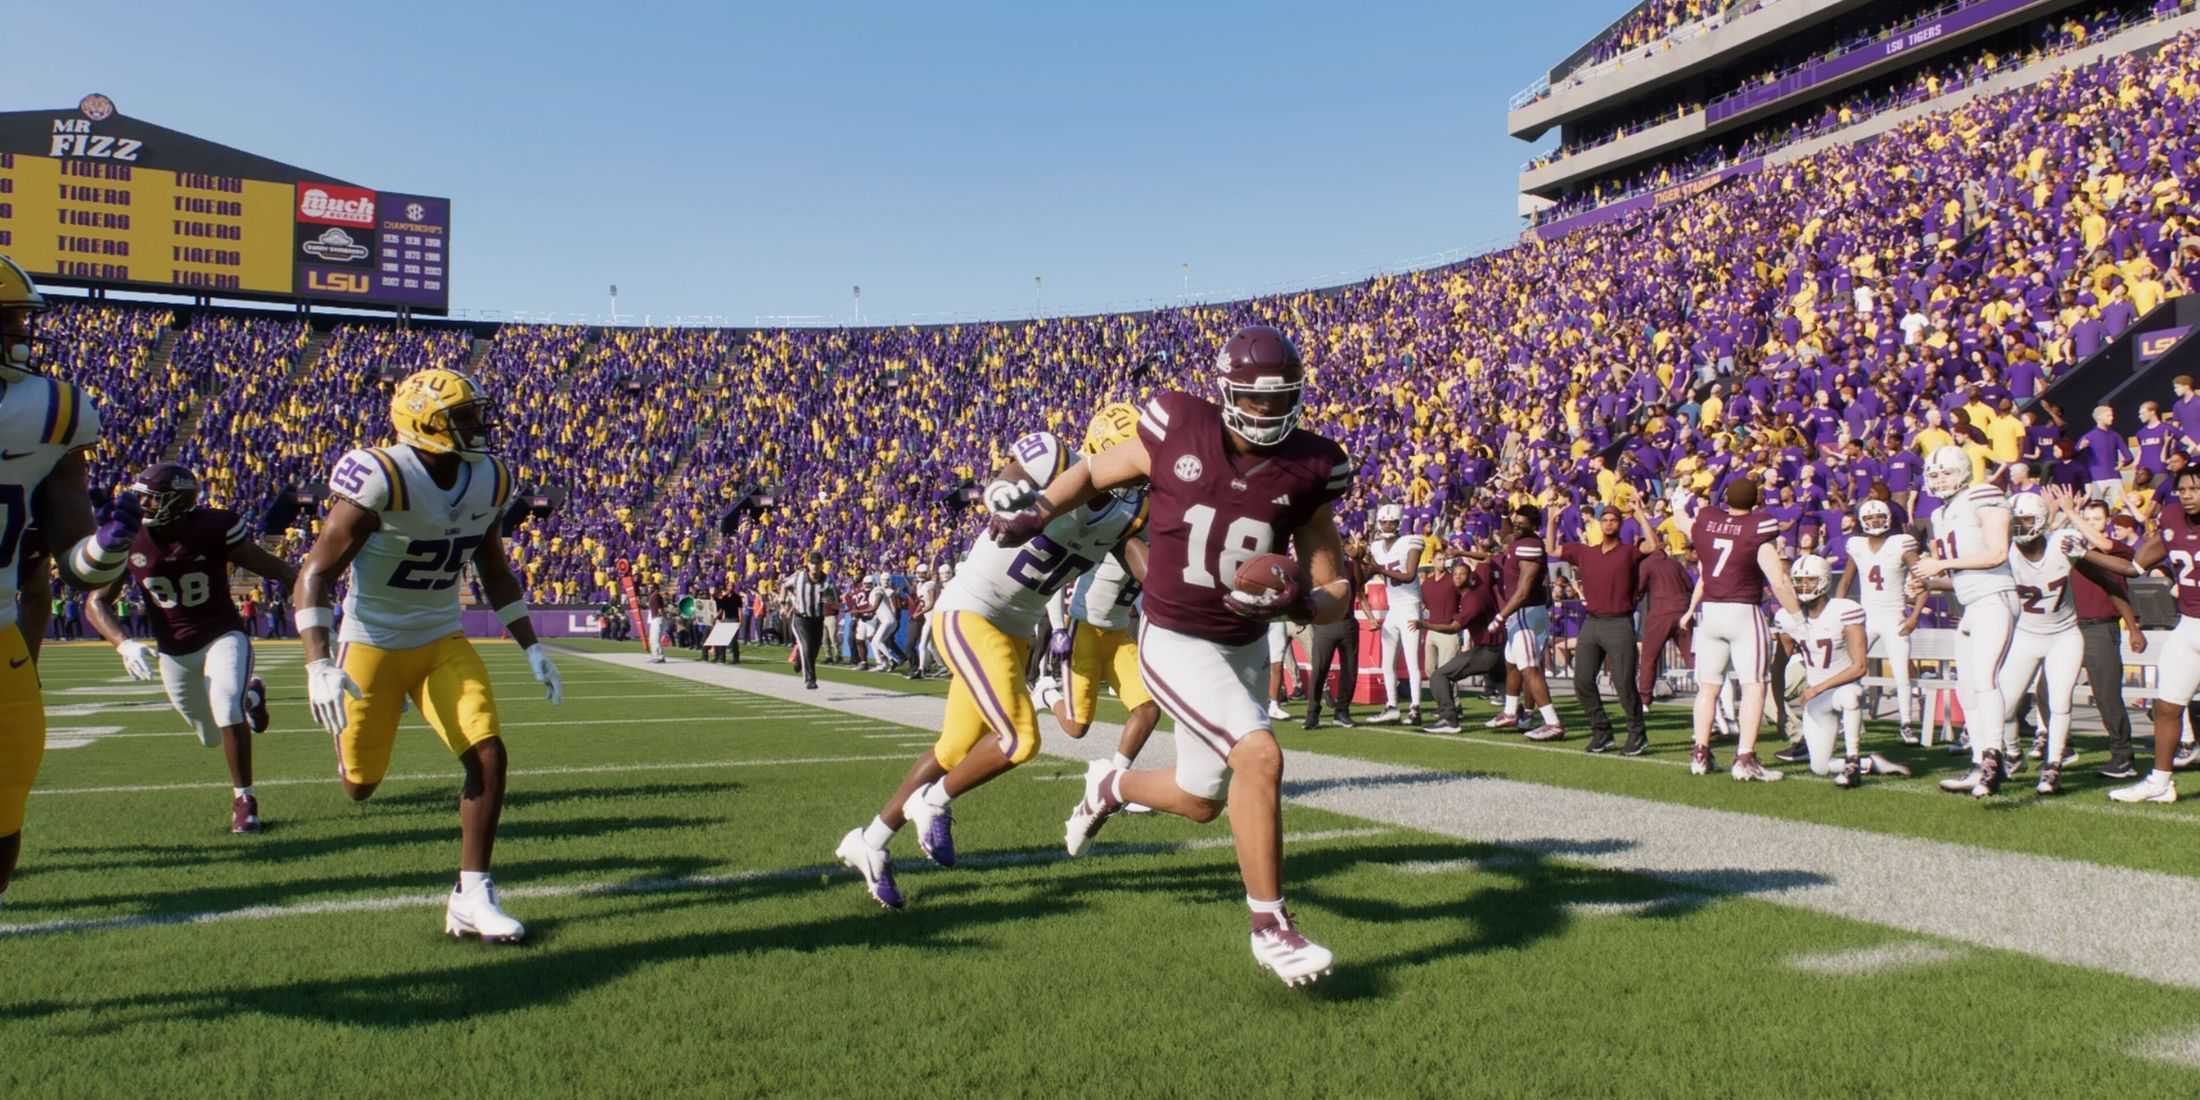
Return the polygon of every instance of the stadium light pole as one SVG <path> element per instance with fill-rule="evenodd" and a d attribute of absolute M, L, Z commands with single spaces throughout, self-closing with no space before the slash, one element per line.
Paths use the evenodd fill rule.
<path fill-rule="evenodd" d="M 1181 264 L 1182 272 L 1182 296 L 1185 301 L 1189 302 L 1189 274 L 1190 266 L 1188 262 Z"/>
<path fill-rule="evenodd" d="M 618 289 L 616 284 L 610 284 L 609 289 L 611 321 L 615 325 L 618 320 Z"/>
<path fill-rule="evenodd" d="M 1034 318 L 1039 317 L 1043 312 L 1042 296 L 1043 276 L 1034 275 Z"/>
<path fill-rule="evenodd" d="M 860 285 L 854 285 L 852 289 L 854 317 L 854 324 L 860 326 L 862 322 L 860 299 L 861 290 Z"/>

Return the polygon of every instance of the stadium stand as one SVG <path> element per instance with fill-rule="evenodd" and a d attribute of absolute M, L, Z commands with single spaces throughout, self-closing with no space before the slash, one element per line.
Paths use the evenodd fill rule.
<path fill-rule="evenodd" d="M 1678 489 L 1704 495 L 1740 471 L 1766 470 L 1792 546 L 1845 530 L 1853 504 L 1878 483 L 1913 517 L 1933 508 L 1903 456 L 1953 438 L 1972 448 L 1982 470 L 2029 462 L 2053 483 L 2093 480 L 2076 442 L 2087 414 L 2027 404 L 2200 276 L 2193 189 L 2200 40 L 2189 31 L 2147 50 L 2113 56 L 1761 170 L 1636 215 L 1452 265 L 1319 291 L 1149 313 L 915 328 L 737 330 L 502 326 L 478 362 L 471 330 L 346 322 L 322 337 L 294 317 L 197 316 L 162 353 L 167 310 L 71 304 L 55 320 L 70 347 L 59 371 L 92 386 L 115 425 L 97 468 L 108 480 L 172 447 L 176 408 L 206 406 L 178 453 L 205 473 L 212 499 L 264 516 L 280 494 L 317 483 L 363 423 L 378 423 L 389 377 L 423 365 L 471 363 L 503 404 L 506 445 L 524 482 L 570 493 L 557 513 L 519 526 L 514 550 L 538 603 L 595 603 L 608 597 L 621 558 L 685 592 L 782 575 L 799 552 L 822 550 L 841 578 L 948 561 L 976 525 L 942 500 L 991 469 L 1009 438 L 1042 425 L 1074 436 L 1097 403 L 1166 386 L 1202 387 L 1205 359 L 1236 324 L 1265 319 L 1295 334 L 1315 371 L 1309 417 L 1345 442 L 1367 488 L 1341 517 L 1349 530 L 1381 499 L 1408 503 L 1416 525 L 1454 544 L 1487 536 L 1500 505 L 1530 499 L 1557 509 L 1562 537 L 1582 535 L 1585 504 L 1641 492 L 1663 523 Z M 741 517 L 736 538 L 719 534 L 730 512 L 758 488 L 777 492 L 779 509 Z M 2159 446 L 2141 460 L 2157 479 L 2166 460 Z"/>

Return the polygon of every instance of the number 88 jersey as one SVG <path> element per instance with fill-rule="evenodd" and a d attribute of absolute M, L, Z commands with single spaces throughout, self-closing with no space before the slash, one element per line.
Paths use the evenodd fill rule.
<path fill-rule="evenodd" d="M 1293 533 L 1349 488 L 1354 470 L 1339 444 L 1307 430 L 1294 430 L 1275 446 L 1233 456 L 1218 406 L 1185 393 L 1163 393 L 1141 405 L 1139 432 L 1150 459 L 1149 553 L 1142 610 L 1148 621 L 1165 629 L 1225 645 L 1243 645 L 1266 636 L 1268 624 L 1239 617 L 1224 602 L 1242 562 L 1264 553 L 1282 551 Z"/>
<path fill-rule="evenodd" d="M 415 649 L 462 630 L 462 617 L 456 587 L 466 564 L 500 518 L 515 488 L 508 467 L 494 456 L 462 456 L 459 476 L 451 490 L 436 485 L 410 446 L 354 449 L 339 459 L 328 483 L 335 494 L 379 516 L 380 523 L 351 564 L 339 641 L 364 643 L 381 649 Z"/>
<path fill-rule="evenodd" d="M 142 526 L 132 542 L 125 565 L 129 577 L 146 595 L 158 651 L 176 657 L 195 653 L 224 634 L 243 631 L 243 623 L 230 596 L 228 584 L 228 553 L 251 539 L 249 526 L 238 514 L 222 509 L 202 507 L 194 509 L 179 521 L 160 528 Z"/>

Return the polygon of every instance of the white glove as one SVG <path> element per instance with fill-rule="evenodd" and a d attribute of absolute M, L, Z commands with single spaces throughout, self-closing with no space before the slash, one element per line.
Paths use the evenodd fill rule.
<path fill-rule="evenodd" d="M 987 507 L 993 514 L 1005 516 L 1022 510 L 1030 505 L 1037 493 L 1027 480 L 1010 481 L 1003 479 L 991 482 L 984 491 L 983 498 Z"/>
<path fill-rule="evenodd" d="M 1774 625 L 1776 630 L 1798 639 L 1802 637 L 1804 626 L 1803 620 L 1783 608 L 1775 614 Z"/>
<path fill-rule="evenodd" d="M 146 642 L 135 640 L 126 640 L 116 648 L 128 675 L 137 681 L 148 681 L 155 678 L 155 648 Z"/>
<path fill-rule="evenodd" d="M 341 667 L 327 657 L 309 663 L 306 668 L 311 709 L 317 722 L 332 735 L 340 735 L 345 725 L 346 694 L 353 698 L 363 698 L 363 692 Z"/>
<path fill-rule="evenodd" d="M 562 702 L 562 682 L 558 670 L 541 644 L 528 646 L 525 651 L 533 677 L 546 687 L 546 700 L 554 706 Z"/>

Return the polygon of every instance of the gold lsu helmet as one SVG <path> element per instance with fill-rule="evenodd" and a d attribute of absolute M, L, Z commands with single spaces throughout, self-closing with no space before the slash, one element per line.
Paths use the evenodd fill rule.
<path fill-rule="evenodd" d="M 17 381 L 27 376 L 33 359 L 34 315 L 45 310 L 48 305 L 29 275 L 9 257 L 0 256 L 0 380 Z"/>
<path fill-rule="evenodd" d="M 430 368 L 415 372 L 401 382 L 392 397 L 391 414 L 399 442 L 426 453 L 485 454 L 494 422 L 494 404 L 467 374 L 444 368 Z"/>
<path fill-rule="evenodd" d="M 1084 454 L 1088 457 L 1098 454 L 1135 436 L 1139 417 L 1137 408 L 1128 402 L 1116 401 L 1102 406 L 1089 421 L 1084 438 Z"/>

